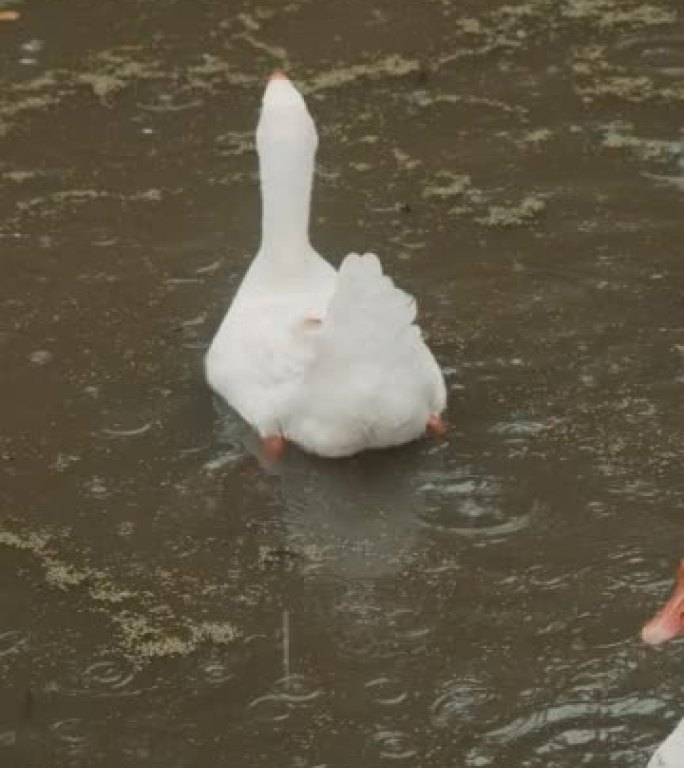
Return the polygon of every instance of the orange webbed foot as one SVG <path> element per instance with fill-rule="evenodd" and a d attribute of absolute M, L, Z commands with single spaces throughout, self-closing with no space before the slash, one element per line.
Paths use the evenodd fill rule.
<path fill-rule="evenodd" d="M 432 414 L 428 419 L 427 424 L 427 429 L 435 435 L 435 436 L 442 437 L 447 434 L 447 426 L 443 420 L 437 415 Z"/>
<path fill-rule="evenodd" d="M 277 461 L 282 455 L 285 449 L 285 439 L 280 435 L 277 434 L 262 438 L 262 449 L 267 459 L 271 461 Z"/>

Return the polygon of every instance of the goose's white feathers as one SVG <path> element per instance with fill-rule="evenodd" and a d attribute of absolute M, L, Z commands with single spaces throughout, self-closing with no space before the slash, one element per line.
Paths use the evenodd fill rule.
<path fill-rule="evenodd" d="M 647 768 L 682 768 L 684 765 L 684 720 L 682 720 L 675 729 L 659 747 L 652 757 L 648 764 Z"/>
<path fill-rule="evenodd" d="M 280 435 L 321 456 L 346 456 L 365 449 L 397 445 L 421 436 L 430 417 L 438 416 L 446 405 L 446 390 L 441 372 L 415 324 L 416 308 L 413 298 L 398 288 L 384 273 L 376 255 L 348 255 L 337 272 L 313 250 L 308 241 L 308 214 L 317 136 L 303 100 L 292 84 L 281 76 L 267 86 L 257 135 L 263 203 L 262 244 L 205 358 L 208 382 L 264 437 Z"/>

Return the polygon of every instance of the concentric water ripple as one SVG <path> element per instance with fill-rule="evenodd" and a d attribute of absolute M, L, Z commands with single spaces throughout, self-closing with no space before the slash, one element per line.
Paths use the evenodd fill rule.
<path fill-rule="evenodd" d="M 87 754 L 89 738 L 88 737 L 88 725 L 82 720 L 78 718 L 70 718 L 54 722 L 50 727 L 50 731 L 62 746 L 63 751 L 72 756 L 79 756 Z"/>
<path fill-rule="evenodd" d="M 305 675 L 299 674 L 293 674 L 275 681 L 271 691 L 251 701 L 248 706 L 250 716 L 263 723 L 279 723 L 287 720 L 296 712 L 305 711 L 320 700 L 324 695 L 323 689 L 317 686 L 313 680 Z"/>
<path fill-rule="evenodd" d="M 522 530 L 529 525 L 533 512 L 511 515 L 504 507 L 504 492 L 501 481 L 494 477 L 473 472 L 466 468 L 450 473 L 438 473 L 422 483 L 417 490 L 424 499 L 424 508 L 418 516 L 425 527 L 441 532 L 468 537 L 496 537 L 507 536 Z"/>
<path fill-rule="evenodd" d="M 447 728 L 462 725 L 464 721 L 474 720 L 480 708 L 495 696 L 482 684 L 475 680 L 466 679 L 462 680 L 453 680 L 442 685 L 438 695 L 431 707 L 431 721 L 440 728 Z"/>
<path fill-rule="evenodd" d="M 4 632 L 0 632 L 0 662 L 6 657 L 13 656 L 25 650 L 28 646 L 29 639 L 27 634 L 19 630 L 9 630 Z"/>
<path fill-rule="evenodd" d="M 209 658 L 204 661 L 201 666 L 202 674 L 205 680 L 211 685 L 219 686 L 234 678 L 234 673 L 231 665 L 228 660 L 216 654 L 212 654 Z"/>
<path fill-rule="evenodd" d="M 128 428 L 117 426 L 102 428 L 101 432 L 106 437 L 113 439 L 122 439 L 139 437 L 147 433 L 153 426 L 153 422 L 146 422 L 144 424 Z"/>
<path fill-rule="evenodd" d="M 124 658 L 110 658 L 96 661 L 74 674 L 73 683 L 62 690 L 69 695 L 78 698 L 84 696 L 91 698 L 112 698 L 132 696 L 139 694 L 143 689 L 140 685 L 136 685 L 137 671 L 132 663 Z"/>
<path fill-rule="evenodd" d="M 387 760 L 398 761 L 406 761 L 415 758 L 418 754 L 417 749 L 411 742 L 411 736 L 400 730 L 395 730 L 390 727 L 379 727 L 372 736 L 371 741 L 372 745 L 377 749 L 380 757 Z"/>
<path fill-rule="evenodd" d="M 668 78 L 679 78 L 684 77 L 684 35 L 670 34 L 638 34 L 619 41 L 614 48 L 615 58 L 622 64 L 631 64 L 635 69 L 655 73 Z"/>
<path fill-rule="evenodd" d="M 395 678 L 386 676 L 382 676 L 367 682 L 364 687 L 375 703 L 383 707 L 391 708 L 399 706 L 405 703 L 409 700 L 409 692 L 401 681 Z"/>
<path fill-rule="evenodd" d="M 524 765 L 537 767 L 548 766 L 549 759 L 567 759 L 571 755 L 587 764 L 599 766 L 600 762 L 594 762 L 594 753 L 605 755 L 608 750 L 616 757 L 638 759 L 638 748 L 646 741 L 639 733 L 646 718 L 656 719 L 666 711 L 666 705 L 657 698 L 641 697 L 632 694 L 599 701 L 581 699 L 565 702 L 517 716 L 507 723 L 484 734 L 480 744 L 467 753 L 466 766 L 505 766 L 506 756 L 513 753 L 524 760 Z M 625 738 L 630 738 L 630 750 L 625 750 Z M 638 761 L 628 765 L 642 765 Z"/>
<path fill-rule="evenodd" d="M 17 738 L 17 734 L 15 730 L 5 730 L 0 732 L 0 747 L 10 747 L 15 745 Z"/>
<path fill-rule="evenodd" d="M 398 658 L 407 653 L 415 653 L 425 648 L 432 630 L 425 622 L 423 616 L 412 608 L 379 606 L 372 603 L 369 595 L 360 595 L 353 591 L 338 601 L 335 613 L 335 624 L 340 651 L 346 655 L 359 658 L 388 659 Z"/>

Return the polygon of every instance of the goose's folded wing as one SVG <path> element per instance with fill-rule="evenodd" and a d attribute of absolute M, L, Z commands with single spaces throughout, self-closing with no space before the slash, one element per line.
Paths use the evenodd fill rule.
<path fill-rule="evenodd" d="M 375 355 L 392 356 L 402 349 L 401 343 L 418 332 L 413 323 L 416 317 L 416 305 L 412 296 L 395 286 L 392 280 L 383 273 L 379 259 L 373 253 L 363 255 L 351 254 L 346 257 L 340 268 L 335 292 L 331 300 L 322 330 L 320 364 L 334 364 L 355 361 L 367 356 L 373 361 Z"/>
<path fill-rule="evenodd" d="M 411 402 L 423 403 L 438 412 L 444 407 L 445 395 L 441 373 L 434 359 L 422 340 L 419 328 L 415 325 L 416 305 L 412 296 L 395 286 L 392 280 L 384 274 L 378 258 L 372 254 L 349 254 L 341 265 L 335 290 L 316 340 L 316 352 L 305 381 L 306 389 L 314 396 L 338 397 L 341 407 L 362 401 L 381 400 L 389 396 L 385 388 L 391 381 L 397 381 L 407 393 L 411 390 L 416 397 Z"/>

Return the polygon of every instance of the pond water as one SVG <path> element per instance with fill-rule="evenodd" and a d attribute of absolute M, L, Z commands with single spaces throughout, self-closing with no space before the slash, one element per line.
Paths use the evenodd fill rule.
<path fill-rule="evenodd" d="M 684 23 L 676 0 L 533 0 L 519 5 L 479 0 L 278 2 L 7 2 L 21 17 L 0 22 L 0 296 L 1 503 L 0 508 L 0 762 L 7 766 L 370 768 L 389 765 L 513 768 L 640 767 L 683 712 L 684 657 L 676 645 L 659 652 L 641 647 L 638 628 L 668 593 L 676 561 L 683 552 L 684 220 Z M 321 137 L 312 222 L 314 245 L 335 264 L 349 251 L 375 250 L 398 283 L 418 296 L 422 324 L 449 384 L 448 437 L 340 462 L 317 461 L 291 450 L 275 469 L 261 466 L 250 432 L 212 398 L 202 376 L 205 350 L 258 243 L 259 205 L 253 135 L 265 78 L 282 66 L 306 94 Z"/>

